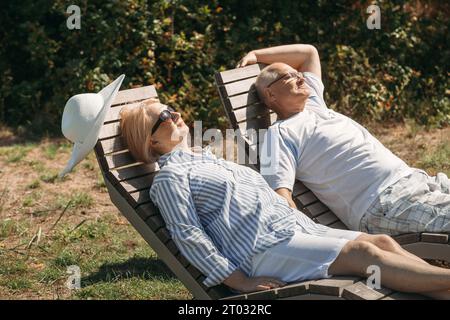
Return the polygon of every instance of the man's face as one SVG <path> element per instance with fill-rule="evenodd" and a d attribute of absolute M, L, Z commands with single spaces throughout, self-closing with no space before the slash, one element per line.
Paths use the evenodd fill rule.
<path fill-rule="evenodd" d="M 268 100 L 268 104 L 275 112 L 283 114 L 290 114 L 294 112 L 299 112 L 303 111 L 306 101 L 310 94 L 310 89 L 306 84 L 302 73 L 283 63 L 274 64 L 274 69 L 279 75 L 274 82 L 268 85 L 265 90 L 266 98 Z"/>

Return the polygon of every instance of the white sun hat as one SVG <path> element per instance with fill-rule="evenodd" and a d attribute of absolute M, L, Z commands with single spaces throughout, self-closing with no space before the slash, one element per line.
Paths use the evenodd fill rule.
<path fill-rule="evenodd" d="M 98 139 L 99 133 L 107 113 L 117 94 L 121 85 L 125 75 L 121 75 L 98 93 L 85 93 L 72 96 L 67 102 L 63 112 L 61 128 L 64 136 L 74 144 L 70 160 L 64 169 L 59 173 L 58 177 L 61 178 L 72 170 L 79 162 L 83 160 L 94 147 Z"/>

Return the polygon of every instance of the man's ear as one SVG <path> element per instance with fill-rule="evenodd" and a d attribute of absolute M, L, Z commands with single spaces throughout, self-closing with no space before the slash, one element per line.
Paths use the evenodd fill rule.
<path fill-rule="evenodd" d="M 265 98 L 267 106 L 269 106 L 270 107 L 276 100 L 275 96 L 270 88 L 265 88 L 264 91 Z"/>

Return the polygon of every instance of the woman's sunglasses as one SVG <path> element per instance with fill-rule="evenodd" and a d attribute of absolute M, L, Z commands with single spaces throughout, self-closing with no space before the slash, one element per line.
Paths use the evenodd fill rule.
<path fill-rule="evenodd" d="M 154 133 L 162 123 L 170 119 L 174 122 L 178 119 L 178 115 L 174 113 L 176 111 L 171 107 L 169 107 L 165 110 L 161 111 L 161 112 L 157 121 L 153 127 L 151 132 L 152 136 Z"/>

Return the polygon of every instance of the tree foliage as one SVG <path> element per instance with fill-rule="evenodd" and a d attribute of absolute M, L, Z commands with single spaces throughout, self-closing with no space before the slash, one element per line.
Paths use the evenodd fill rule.
<path fill-rule="evenodd" d="M 381 11 L 381 30 L 369 30 L 366 26 L 368 1 L 296 1 L 238 0 L 218 1 L 168 0 L 62 1 L 32 0 L 14 1 L 10 0 L 2 2 L 0 40 L 0 121 L 15 127 L 27 128 L 31 132 L 46 132 L 60 134 L 60 121 L 66 100 L 75 93 L 97 91 L 123 72 L 127 76 L 122 88 L 155 84 L 163 101 L 181 110 L 188 121 L 203 119 L 204 125 L 225 128 L 227 124 L 213 81 L 214 72 L 233 67 L 248 50 L 287 43 L 311 43 L 317 47 L 321 56 L 327 101 L 329 106 L 360 121 L 399 121 L 405 118 L 413 118 L 420 123 L 430 125 L 450 124 L 450 109 L 448 95 L 449 50 L 448 21 L 449 6 L 446 2 L 428 1 L 378 1 Z M 71 3 L 81 7 L 81 30 L 69 30 L 66 26 L 67 8 Z"/>

